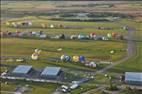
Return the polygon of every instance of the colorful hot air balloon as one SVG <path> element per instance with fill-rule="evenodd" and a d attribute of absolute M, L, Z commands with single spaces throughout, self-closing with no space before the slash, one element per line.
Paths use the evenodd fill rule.
<path fill-rule="evenodd" d="M 65 56 L 65 60 L 66 62 L 70 62 L 71 61 L 71 57 L 69 56 Z"/>
<path fill-rule="evenodd" d="M 114 32 L 112 34 L 113 39 L 114 38 L 118 35 L 118 34 Z"/>
<path fill-rule="evenodd" d="M 90 33 L 90 37 L 92 38 L 96 37 L 96 33 L 94 32 L 95 33 Z"/>

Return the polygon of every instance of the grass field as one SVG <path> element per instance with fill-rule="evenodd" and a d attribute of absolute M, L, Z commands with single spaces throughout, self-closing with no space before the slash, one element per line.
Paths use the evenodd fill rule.
<path fill-rule="evenodd" d="M 61 8 L 65 4 L 60 3 L 60 4 L 53 2 L 46 3 L 42 2 L 38 2 L 31 3 L 27 2 L 23 3 L 19 2 L 6 2 L 2 2 L 2 13 L 3 11 L 1 26 L 1 31 L 7 31 L 16 32 L 16 30 L 23 31 L 42 31 L 47 34 L 51 35 L 55 35 L 63 33 L 67 35 L 78 34 L 86 34 L 88 35 L 93 32 L 96 32 L 97 35 L 105 35 L 108 33 L 116 32 L 121 34 L 127 37 L 127 31 L 122 28 L 125 25 L 135 28 L 136 32 L 133 39 L 139 40 L 136 42 L 137 46 L 137 54 L 133 57 L 125 62 L 118 65 L 108 71 L 108 74 L 112 75 L 126 72 L 127 71 L 131 71 L 142 72 L 142 42 L 141 44 L 142 38 L 142 25 L 141 21 L 134 19 L 121 19 L 117 21 L 111 22 L 79 22 L 61 21 L 57 21 L 49 20 L 50 16 L 48 15 L 42 15 L 42 13 L 47 12 L 53 12 L 54 8 L 56 10 L 62 11 L 66 10 L 67 11 L 73 11 L 77 10 L 84 11 L 91 8 L 90 7 L 78 7 L 80 8 L 67 7 Z M 106 57 L 110 57 L 103 61 L 116 61 L 121 59 L 126 56 L 127 42 L 125 41 L 104 41 L 82 40 L 45 40 L 31 39 L 9 38 L 1 38 L 1 56 L 14 56 L 19 57 L 21 56 L 30 58 L 32 54 L 36 48 L 43 50 L 40 55 L 40 59 L 36 61 L 30 60 L 26 62 L 2 62 L 2 64 L 15 65 L 22 65 L 20 64 L 28 65 L 32 65 L 33 67 L 41 69 L 47 66 L 57 66 L 68 69 L 73 70 L 69 72 L 72 72 L 80 70 L 87 71 L 95 71 L 98 69 L 94 68 L 86 67 L 82 64 L 78 63 L 51 62 L 44 59 L 54 57 L 59 59 L 62 54 L 71 55 L 69 56 L 77 55 L 81 55 L 85 56 L 87 60 L 94 60 L 94 57 L 103 57 L 102 60 Z M 48 83 L 42 84 L 44 83 L 38 83 L 15 81 L 8 81 L 8 84 L 3 83 L 6 81 L 1 81 L 2 91 L 11 91 L 11 92 L 15 91 L 17 84 L 24 85 L 29 84 L 33 91 L 26 93 L 29 94 L 51 94 L 61 85 Z M 141 3 L 127 3 L 125 4 L 117 4 L 110 8 L 106 5 L 100 5 L 92 8 L 94 12 L 95 11 L 108 11 L 117 10 L 122 12 L 122 13 L 130 11 L 130 14 L 134 10 L 139 11 L 142 7 Z M 96 74 L 95 79 L 87 83 L 83 84 L 79 88 L 72 91 L 71 94 L 79 94 L 86 91 L 96 88 L 96 84 L 107 84 L 109 83 L 104 76 L 104 74 Z M 99 30 L 94 28 L 74 29 L 50 29 L 42 28 L 40 24 L 45 24 L 49 26 L 51 24 L 57 25 L 61 24 L 65 26 L 81 26 L 88 27 L 86 26 L 105 27 L 109 27 L 113 30 Z M 33 24 L 30 28 L 26 28 L 21 27 L 17 28 L 6 26 L 5 22 L 22 22 L 26 20 L 30 20 Z M 75 78 L 73 74 L 65 74 L 71 78 L 69 79 Z M 1 67 L 1 72 L 7 70 L 7 68 Z M 115 54 L 110 54 L 110 50 L 115 50 Z M 81 76 L 82 78 L 85 73 L 82 72 L 77 78 Z M 67 5 L 75 5 L 77 4 L 71 3 L 67 3 Z M 62 48 L 62 51 L 57 51 L 58 48 Z M 103 94 L 99 91 L 94 94 Z M 102 67 L 108 66 L 104 64 L 99 67 Z M 81 1 L 78 5 L 82 5 Z M 6 93 L 1 93 L 4 94 Z"/>
<path fill-rule="evenodd" d="M 17 81 L 9 82 L 8 80 L 7 84 L 3 83 L 1 83 L 2 87 L 1 90 L 4 91 L 15 92 L 16 89 L 18 85 L 20 86 L 22 86 L 29 85 L 30 89 L 31 90 L 26 93 L 27 94 L 44 94 L 48 92 L 49 93 L 55 92 L 53 91 L 58 87 L 56 86 L 60 86 L 58 84 L 54 84 L 48 83 L 49 84 L 41 83 L 33 83 L 21 82 Z M 0 93 L 3 94 L 8 94 L 6 93 Z M 32 93 L 31 91 L 32 89 Z M 20 82 L 20 85 L 19 84 Z"/>

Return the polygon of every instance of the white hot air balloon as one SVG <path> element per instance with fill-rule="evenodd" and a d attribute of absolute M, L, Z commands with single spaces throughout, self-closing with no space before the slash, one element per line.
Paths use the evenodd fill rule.
<path fill-rule="evenodd" d="M 54 28 L 54 25 L 52 24 L 51 23 L 50 28 Z"/>
<path fill-rule="evenodd" d="M 66 56 L 67 55 L 63 55 L 59 58 L 63 61 L 64 61 Z"/>
<path fill-rule="evenodd" d="M 33 53 L 31 57 L 33 61 L 34 60 L 38 60 L 39 55 L 37 53 Z"/>
<path fill-rule="evenodd" d="M 37 54 L 38 52 L 38 56 L 41 52 L 41 50 L 38 50 Z"/>
<path fill-rule="evenodd" d="M 35 49 L 35 53 L 39 52 L 38 51 L 38 49 Z"/>
<path fill-rule="evenodd" d="M 41 52 L 41 50 L 37 49 L 35 49 L 35 51 L 31 56 L 32 59 L 34 60 L 38 60 L 39 56 L 39 55 Z"/>

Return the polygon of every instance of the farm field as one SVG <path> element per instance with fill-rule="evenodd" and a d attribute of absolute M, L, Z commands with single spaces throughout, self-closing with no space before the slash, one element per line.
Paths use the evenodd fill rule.
<path fill-rule="evenodd" d="M 127 72 L 142 72 L 142 11 L 142 1 L 107 1 L 109 2 L 101 1 L 73 1 L 75 2 L 67 1 L 2 1 L 1 6 L 1 32 L 0 30 L 1 38 L 1 53 L 0 57 L 1 63 L 0 70 L 1 78 L 1 87 L 0 93 L 3 94 L 13 93 L 28 94 L 95 94 L 113 94 L 117 92 L 117 94 L 124 94 L 128 92 L 126 88 L 121 88 L 121 86 L 125 86 L 127 84 L 120 81 L 120 76 L 124 75 L 126 71 Z M 28 81 L 26 77 L 22 80 L 14 80 L 6 79 L 2 78 L 2 74 L 6 72 L 7 74 L 11 72 L 17 65 L 29 65 L 41 72 L 45 67 L 60 67 L 64 73 L 63 78 L 65 79 L 55 83 L 50 82 L 40 82 Z M 64 92 L 61 85 L 65 85 L 69 86 L 72 85 L 74 81 L 76 82 L 85 78 L 90 80 L 79 84 L 77 88 Z M 84 62 L 79 61 L 75 62 L 73 59 L 74 56 L 81 56 L 85 57 Z M 41 50 L 38 54 L 38 59 L 34 60 L 32 56 L 36 49 Z M 112 91 L 108 89 L 111 83 L 119 89 Z M 66 61 L 61 59 L 62 55 L 69 56 L 71 60 Z M 47 36 L 46 38 L 37 37 L 40 32 Z M 78 37 L 80 35 L 87 36 L 87 38 L 82 39 Z M 98 39 L 92 38 L 91 34 L 95 34 L 95 37 L 98 36 Z M 24 35 L 22 37 L 14 34 L 18 34 L 19 32 Z M 59 35 L 64 35 L 66 38 L 60 38 Z M 106 74 L 111 77 L 110 81 L 106 76 Z M 87 66 L 86 64 L 91 64 L 93 62 L 94 65 Z M 72 39 L 71 36 L 78 36 Z M 65 82 L 65 84 L 60 84 L 60 82 Z M 26 25 L 28 21 L 30 24 Z M 24 61 L 17 61 L 21 59 Z M 35 32 L 35 34 L 29 35 Z M 41 79 L 40 77 L 36 79 Z M 131 90 L 129 93 L 131 94 Z"/>

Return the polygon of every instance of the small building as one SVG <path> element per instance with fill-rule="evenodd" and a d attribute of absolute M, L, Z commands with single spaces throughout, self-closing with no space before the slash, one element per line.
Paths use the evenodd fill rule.
<path fill-rule="evenodd" d="M 125 83 L 133 85 L 141 85 L 142 87 L 142 72 L 125 72 Z"/>
<path fill-rule="evenodd" d="M 16 76 L 20 77 L 18 76 L 22 77 L 26 77 L 30 75 L 30 72 L 31 74 L 33 70 L 34 71 L 32 67 L 33 66 L 24 65 L 20 65 L 16 67 L 16 69 L 15 67 L 11 73 L 12 76 Z"/>
<path fill-rule="evenodd" d="M 63 73 L 60 67 L 46 67 L 46 68 L 42 70 L 44 71 L 42 71 L 40 76 L 45 79 L 47 79 L 58 80 L 62 78 L 62 75 Z"/>

